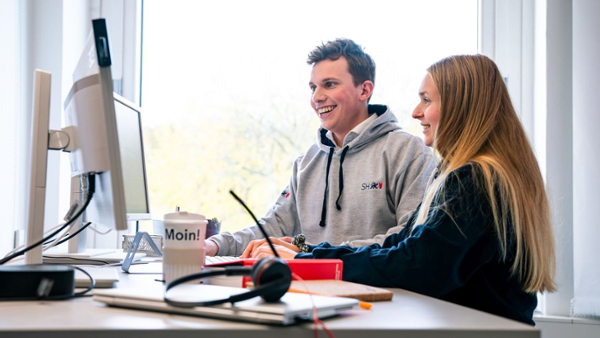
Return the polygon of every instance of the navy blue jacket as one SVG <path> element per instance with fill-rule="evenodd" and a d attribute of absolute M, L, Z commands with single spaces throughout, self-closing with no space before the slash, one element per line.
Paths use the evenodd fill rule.
<path fill-rule="evenodd" d="M 358 248 L 343 246 L 335 247 L 326 242 L 316 246 L 311 246 L 311 253 L 297 254 L 296 258 L 338 258 L 344 261 L 343 280 L 381 287 L 401 288 L 533 325 L 532 315 L 537 303 L 536 295 L 524 292 L 518 278 L 511 276 L 510 269 L 513 262 L 514 245 L 510 241 L 506 260 L 502 261 L 499 241 L 494 226 L 491 208 L 485 192 L 474 184 L 474 180 L 481 177 L 476 167 L 468 165 L 453 171 L 446 180 L 444 197 L 435 197 L 427 219 L 422 225 L 414 227 L 416 213 L 409 219 L 408 226 L 399 233 L 388 236 L 382 245 L 375 244 Z"/>

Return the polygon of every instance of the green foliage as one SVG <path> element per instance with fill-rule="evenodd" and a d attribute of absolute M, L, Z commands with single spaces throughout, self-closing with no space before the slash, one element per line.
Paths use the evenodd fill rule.
<path fill-rule="evenodd" d="M 187 115 L 194 116 L 187 123 L 164 125 L 144 130 L 150 199 L 153 217 L 158 218 L 180 206 L 182 210 L 200 213 L 208 217 L 218 217 L 222 222 L 222 231 L 235 231 L 253 223 L 243 209 L 228 193 L 231 188 L 244 200 L 258 217 L 263 216 L 289 182 L 293 161 L 305 152 L 315 139 L 318 123 L 310 108 L 300 109 L 284 104 L 281 98 L 266 106 L 251 102 L 222 107 L 217 111 L 205 111 L 191 106 Z"/>

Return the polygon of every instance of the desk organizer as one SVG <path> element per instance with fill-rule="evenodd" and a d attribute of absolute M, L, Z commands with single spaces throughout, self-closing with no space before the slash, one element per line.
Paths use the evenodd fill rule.
<path fill-rule="evenodd" d="M 158 256 L 144 238 L 142 239 L 138 248 L 137 252 L 144 253 L 148 256 L 158 257 Z M 128 251 L 135 237 L 136 236 L 127 234 L 123 236 L 123 241 L 122 243 L 123 251 L 126 252 Z M 163 246 L 163 237 L 159 235 L 149 235 L 158 248 L 162 250 Z"/>

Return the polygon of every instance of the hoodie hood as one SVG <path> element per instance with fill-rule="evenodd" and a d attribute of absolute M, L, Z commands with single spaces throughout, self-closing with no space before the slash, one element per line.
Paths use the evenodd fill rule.
<path fill-rule="evenodd" d="M 342 149 L 348 147 L 347 152 L 351 153 L 358 150 L 363 146 L 380 137 L 383 136 L 392 131 L 402 129 L 400 126 L 396 117 L 386 105 L 369 105 L 368 108 L 369 117 L 374 114 L 378 115 L 375 121 L 362 132 L 358 134 L 352 131 L 347 134 L 343 141 Z M 335 150 L 335 145 L 326 135 L 329 130 L 319 127 L 317 135 L 317 143 L 322 151 L 329 153 L 332 146 Z"/>

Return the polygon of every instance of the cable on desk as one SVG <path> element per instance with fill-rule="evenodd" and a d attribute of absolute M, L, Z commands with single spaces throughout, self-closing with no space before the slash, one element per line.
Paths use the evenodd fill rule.
<path fill-rule="evenodd" d="M 77 292 L 72 296 L 75 297 L 81 297 L 86 296 L 85 294 L 92 290 L 95 286 L 96 282 L 94 278 L 92 277 L 90 273 L 89 273 L 85 270 L 79 267 L 73 266 L 72 267 L 80 271 L 86 275 L 87 275 L 91 282 L 90 286 L 85 290 L 83 291 Z"/>
<path fill-rule="evenodd" d="M 53 232 L 49 235 L 43 238 L 30 246 L 6 256 L 0 260 L 0 265 L 2 265 L 16 257 L 20 256 L 47 241 L 55 236 L 80 217 L 82 213 L 86 210 L 93 197 L 95 190 L 95 174 L 92 173 L 87 175 L 89 187 L 88 191 L 87 198 L 83 206 L 61 227 Z"/>
<path fill-rule="evenodd" d="M 66 256 L 61 256 L 54 255 L 50 256 L 44 256 L 42 257 L 51 261 L 53 259 L 63 259 L 77 261 L 93 263 L 101 263 L 105 265 L 111 265 L 111 263 L 107 261 L 99 259 L 93 258 L 81 258 Z M 96 265 L 100 265 L 98 264 L 93 264 Z"/>

